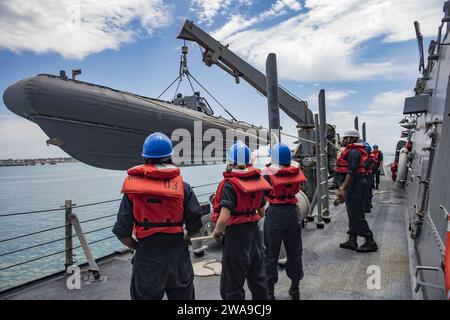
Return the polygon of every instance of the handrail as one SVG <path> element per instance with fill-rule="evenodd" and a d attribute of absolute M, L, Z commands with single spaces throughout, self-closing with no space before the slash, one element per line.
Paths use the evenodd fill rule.
<path fill-rule="evenodd" d="M 19 252 L 31 249 L 45 245 L 58 242 L 61 241 L 66 240 L 66 237 L 62 238 L 61 238 L 46 242 L 31 246 L 4 253 L 0 254 L 0 257 L 13 254 Z M 93 230 L 89 230 L 91 231 L 84 232 L 84 234 L 88 234 L 99 231 L 114 227 L 111 225 L 109 226 L 100 228 Z M 77 235 L 73 235 L 72 238 L 78 237 L 77 236 Z"/>
<path fill-rule="evenodd" d="M 40 230 L 4 239 L 0 239 L 0 244 L 19 239 L 35 235 L 64 228 L 66 228 L 66 236 L 36 244 L 32 243 L 28 246 L 7 252 L 0 253 L 0 258 L 12 255 L 17 253 L 42 247 L 65 240 L 66 241 L 66 249 L 40 256 L 28 260 L 22 261 L 0 268 L 0 272 L 6 270 L 47 258 L 60 254 L 68 254 L 73 257 L 72 251 L 76 249 L 83 248 L 82 244 L 72 247 L 70 238 L 79 238 L 78 234 L 68 233 L 68 227 L 71 231 L 72 226 L 70 221 L 67 225 L 67 212 L 71 215 L 74 210 L 81 208 L 106 204 L 121 201 L 122 198 L 83 204 L 80 205 L 72 204 L 71 201 L 66 201 L 66 205 L 59 208 L 55 208 L 40 210 L 12 213 L 0 214 L 0 218 L 6 217 L 17 216 L 50 212 L 58 212 L 56 211 L 66 212 L 66 224 Z M 80 224 L 91 222 L 116 216 L 117 213 L 106 215 L 79 221 Z M 93 229 L 83 233 L 85 235 L 108 229 L 112 229 L 113 225 L 109 225 L 107 226 Z M 219 183 L 217 182 L 216 182 L 192 186 L 192 189 L 202 188 L 216 185 Z M 89 245 L 110 239 L 115 238 L 115 235 L 111 235 L 104 238 L 92 241 L 87 243 Z M 196 195 L 197 197 L 208 196 L 214 193 L 214 191 L 202 193 Z M 67 247 L 67 243 L 70 243 L 70 247 Z M 68 261 L 66 255 L 66 262 Z"/>
<path fill-rule="evenodd" d="M 25 237 L 42 233 L 54 230 L 65 227 L 65 225 L 61 225 L 63 226 L 59 226 L 46 229 L 37 231 L 35 232 L 29 233 L 27 234 L 14 237 L 0 240 L 0 244 L 1 243 L 18 239 Z"/>
<path fill-rule="evenodd" d="M 24 215 L 36 213 L 51 212 L 56 211 L 60 211 L 65 209 L 63 208 L 57 208 L 53 209 L 49 209 L 43 210 L 32 211 L 16 213 L 2 214 L 0 214 L 0 218 L 2 217 L 15 216 L 20 215 Z"/>
<path fill-rule="evenodd" d="M 45 258 L 59 254 L 65 253 L 66 251 L 67 250 L 63 250 L 61 251 L 60 251 L 53 253 L 40 257 L 32 259 L 25 261 L 12 265 L 6 267 L 0 268 L 0 272 L 1 271 L 15 267 L 25 264 L 40 260 Z M 109 239 L 117 237 L 114 235 L 112 236 L 106 237 L 101 239 L 90 242 L 87 244 L 92 244 L 100 242 Z M 74 247 L 73 250 L 78 249 L 82 247 L 81 245 Z"/>
<path fill-rule="evenodd" d="M 29 211 L 25 212 L 13 213 L 0 214 L 0 218 L 5 217 L 16 216 L 21 215 L 25 215 L 37 213 L 39 213 L 61 211 L 66 210 L 64 209 L 66 208 L 62 207 L 61 208 L 43 209 L 44 210 Z M 79 205 L 73 205 L 73 208 L 79 208 L 98 205 L 108 203 L 120 201 L 123 198 L 117 198 L 119 199 L 115 199 L 97 202 L 90 203 Z M 212 182 L 214 183 L 209 183 L 201 185 L 192 186 L 191 188 L 193 189 L 200 188 L 208 186 L 216 185 L 220 182 Z M 199 195 L 197 196 L 201 196 L 203 195 Z"/>

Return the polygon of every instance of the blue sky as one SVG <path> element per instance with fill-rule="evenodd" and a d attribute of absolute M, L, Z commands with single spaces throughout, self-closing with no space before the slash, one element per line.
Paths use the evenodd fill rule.
<path fill-rule="evenodd" d="M 0 0 L 0 92 L 18 80 L 40 73 L 58 74 L 59 70 L 81 68 L 83 73 L 78 79 L 156 98 L 178 74 L 180 50 L 183 42 L 175 38 L 184 19 L 192 20 L 262 72 L 268 52 L 277 53 L 280 83 L 298 96 L 307 101 L 314 112 L 317 107 L 317 94 L 322 88 L 327 90 L 327 121 L 336 124 L 339 133 L 352 126 L 354 115 L 367 123 L 369 142 L 378 144 L 390 153 L 399 137 L 400 127 L 396 124 L 400 120 L 405 96 L 412 95 L 417 75 L 418 55 L 413 26 L 414 19 L 421 22 L 426 46 L 436 35 L 444 1 L 438 0 L 340 0 L 309 0 L 305 1 L 285 0 L 194 0 L 190 2 L 165 0 L 53 1 Z M 215 66 L 207 67 L 202 62 L 197 44 L 189 43 L 188 65 L 191 71 L 238 119 L 257 124 L 267 125 L 266 100 L 244 81 L 237 86 L 232 78 Z M 14 115 L 0 101 L 0 158 L 65 155 L 59 148 L 45 146 L 46 137 L 37 126 Z M 282 125 L 286 132 L 295 133 L 295 123 L 282 114 Z M 184 82 L 182 92 L 190 93 L 190 87 Z M 220 108 L 212 104 L 217 114 L 223 114 Z M 170 93 L 163 98 L 171 99 Z"/>

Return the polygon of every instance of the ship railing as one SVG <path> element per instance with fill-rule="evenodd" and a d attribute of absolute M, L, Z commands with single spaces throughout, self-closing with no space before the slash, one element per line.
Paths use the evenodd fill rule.
<path fill-rule="evenodd" d="M 116 237 L 113 233 L 112 235 L 88 241 L 87 237 L 108 229 L 112 231 L 114 220 L 107 220 L 117 216 L 118 205 L 122 198 L 108 200 L 77 205 L 71 200 L 66 200 L 63 206 L 56 208 L 10 213 L 4 213 L 0 214 L 0 222 L 6 218 L 15 217 L 22 217 L 27 220 L 30 215 L 38 215 L 42 214 L 46 217 L 50 214 L 64 214 L 64 223 L 35 231 L 4 238 L 0 238 L 0 277 L 2 272 L 8 272 L 12 269 L 41 260 L 59 255 L 65 255 L 64 262 L 64 270 L 68 272 L 68 268 L 76 263 L 74 251 L 81 248 L 89 266 L 89 272 L 92 273 L 96 280 L 100 279 L 100 273 L 91 250 L 91 246 Z M 91 218 L 80 220 L 74 211 L 78 212 L 82 208 L 103 206 L 112 203 L 117 203 L 117 207 L 114 214 L 107 214 Z M 9 263 L 5 259 L 15 254 L 28 252 L 37 249 L 41 249 L 42 255 L 25 260 Z M 52 232 L 56 232 L 63 229 L 65 236 L 54 239 L 37 243 L 33 243 L 33 237 L 46 233 Z M 2 252 L 1 247 L 17 240 L 23 241 L 28 238 L 29 246 L 14 248 L 11 250 Z M 198 198 L 209 196 L 215 192 L 197 192 L 198 189 L 215 186 L 218 182 L 192 186 Z M 106 226 L 97 227 L 83 232 L 84 225 L 101 220 L 105 220 Z M 53 252 L 46 252 L 46 248 L 55 243 L 61 243 L 61 249 Z M 201 203 L 204 215 L 209 208 L 209 202 L 206 201 Z M 79 240 L 79 245 L 74 245 L 75 237 Z M 11 290 L 11 287 L 6 290 L 0 290 L 0 293 Z M 101 259 L 104 255 L 96 259 Z"/>

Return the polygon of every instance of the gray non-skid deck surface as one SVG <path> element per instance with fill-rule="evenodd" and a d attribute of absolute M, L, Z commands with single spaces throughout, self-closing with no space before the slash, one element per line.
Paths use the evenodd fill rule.
<path fill-rule="evenodd" d="M 345 206 L 331 207 L 333 217 L 331 223 L 326 225 L 324 230 L 317 230 L 315 223 L 309 223 L 303 231 L 304 256 L 303 254 L 305 277 L 301 283 L 301 299 L 411 299 L 411 284 L 409 266 L 408 245 L 402 199 L 399 191 L 394 189 L 393 185 L 386 177 L 382 182 L 380 190 L 375 192 L 372 213 L 366 215 L 380 249 L 379 252 L 362 254 L 338 248 L 338 244 L 346 239 L 347 221 Z M 131 268 L 129 254 L 108 260 L 100 264 L 100 269 L 105 280 L 88 284 L 83 282 L 81 290 L 67 290 L 66 285 L 66 278 L 62 276 L 36 284 L 28 288 L 23 289 L 2 298 L 14 299 L 129 299 L 129 284 Z M 220 299 L 219 290 L 219 276 L 195 277 L 196 299 Z M 367 286 L 367 268 L 372 265 L 379 266 L 381 273 L 381 289 L 369 290 Z M 288 299 L 287 291 L 290 283 L 283 269 L 279 269 L 279 280 L 276 286 L 275 293 L 277 299 Z M 221 254 L 220 246 L 213 243 L 203 258 L 194 258 L 193 262 L 211 258 L 220 260 Z M 247 289 L 247 300 L 251 296 Z M 361 245 L 364 239 L 359 239 Z"/>

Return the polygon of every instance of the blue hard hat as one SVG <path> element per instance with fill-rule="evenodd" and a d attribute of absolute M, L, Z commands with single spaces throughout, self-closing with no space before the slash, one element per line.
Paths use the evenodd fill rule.
<path fill-rule="evenodd" d="M 173 148 L 172 143 L 169 137 L 164 134 L 159 132 L 154 133 L 149 135 L 146 139 L 143 145 L 143 150 L 141 155 L 145 158 L 163 158 L 171 156 L 173 152 Z"/>
<path fill-rule="evenodd" d="M 269 153 L 273 162 L 277 164 L 284 165 L 288 165 L 291 163 L 292 157 L 291 151 L 289 147 L 286 144 L 282 143 L 278 143 L 274 145 L 273 145 Z"/>
<path fill-rule="evenodd" d="M 366 151 L 370 153 L 372 150 L 372 149 L 369 143 L 368 142 L 364 142 L 364 144 Z"/>
<path fill-rule="evenodd" d="M 373 148 L 377 148 L 378 150 L 378 145 L 373 145 Z"/>
<path fill-rule="evenodd" d="M 251 152 L 249 148 L 242 141 L 238 141 L 238 142 L 231 146 L 228 151 L 227 154 L 227 160 L 229 160 L 232 164 L 245 165 L 250 163 L 250 156 Z"/>

